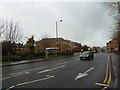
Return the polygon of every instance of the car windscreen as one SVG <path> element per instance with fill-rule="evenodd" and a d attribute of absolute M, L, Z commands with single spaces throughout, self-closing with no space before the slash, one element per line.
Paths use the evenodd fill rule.
<path fill-rule="evenodd" d="M 91 53 L 89 52 L 83 52 L 82 55 L 89 55 Z"/>

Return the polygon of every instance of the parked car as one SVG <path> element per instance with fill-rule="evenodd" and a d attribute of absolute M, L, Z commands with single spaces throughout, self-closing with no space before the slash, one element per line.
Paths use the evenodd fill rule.
<path fill-rule="evenodd" d="M 86 59 L 90 59 L 90 60 L 94 59 L 94 54 L 90 51 L 84 51 L 80 56 L 80 58 L 81 60 Z"/>

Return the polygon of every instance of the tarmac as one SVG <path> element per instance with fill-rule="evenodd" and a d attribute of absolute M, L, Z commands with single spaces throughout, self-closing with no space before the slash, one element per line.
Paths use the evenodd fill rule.
<path fill-rule="evenodd" d="M 114 71 L 115 77 L 115 81 L 114 88 L 118 88 L 118 90 L 120 90 L 120 55 L 119 55 L 112 53 L 112 58 L 114 58 L 116 59 L 112 59 L 112 64 Z M 30 63 L 41 62 L 42 61 L 53 60 L 63 58 L 67 58 L 71 56 L 74 56 L 72 55 L 68 56 L 67 56 L 55 58 L 44 59 L 40 59 L 28 60 L 16 61 L 18 62 L 4 63 L 0 64 L 0 67 L 10 66 L 23 64 Z M 113 57 L 113 56 L 114 56 L 115 57 Z M 114 60 L 114 61 L 113 62 L 113 60 Z"/>

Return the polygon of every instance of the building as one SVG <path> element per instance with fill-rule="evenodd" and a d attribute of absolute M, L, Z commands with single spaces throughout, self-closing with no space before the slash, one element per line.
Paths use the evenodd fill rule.
<path fill-rule="evenodd" d="M 60 47 L 59 48 L 59 52 L 62 53 L 67 53 L 71 52 L 75 51 L 73 52 L 80 51 L 82 46 L 80 43 L 69 41 L 71 40 L 66 40 L 62 38 L 45 38 L 39 41 L 36 41 L 36 47 L 35 51 L 36 53 L 40 53 L 45 52 L 45 48 L 49 48 L 47 47 L 52 48 Z M 56 50 L 51 50 L 48 52 L 52 53 L 56 53 Z"/>
<path fill-rule="evenodd" d="M 106 43 L 107 49 L 108 50 L 114 51 L 118 51 L 119 50 L 118 45 L 118 41 L 115 39 L 112 40 Z"/>

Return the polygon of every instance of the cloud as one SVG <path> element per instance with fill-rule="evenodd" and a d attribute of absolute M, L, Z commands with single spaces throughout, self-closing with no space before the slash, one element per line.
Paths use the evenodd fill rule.
<path fill-rule="evenodd" d="M 96 42 L 96 44 L 100 46 L 105 45 L 105 43 L 108 37 L 109 27 L 112 23 L 110 23 L 110 19 L 107 12 L 107 9 L 105 8 L 103 3 L 87 2 L 89 3 L 81 2 L 61 2 L 57 3 L 53 2 L 50 3 L 46 2 L 32 2 L 34 3 L 28 2 L 23 2 L 19 3 L 17 2 L 14 2 L 10 3 L 1 3 L 0 6 L 0 13 L 2 13 L 0 16 L 1 18 L 14 19 L 15 21 L 19 21 L 19 22 L 23 29 L 24 36 L 29 36 L 35 34 L 36 40 L 40 39 L 41 36 L 43 36 L 43 34 L 47 34 L 51 36 L 51 37 L 55 37 L 55 22 L 61 19 L 63 20 L 63 22 L 58 24 L 59 37 L 63 37 L 70 40 L 80 42 L 83 44 L 86 44 L 92 46 L 92 44 L 95 40 Z"/>

